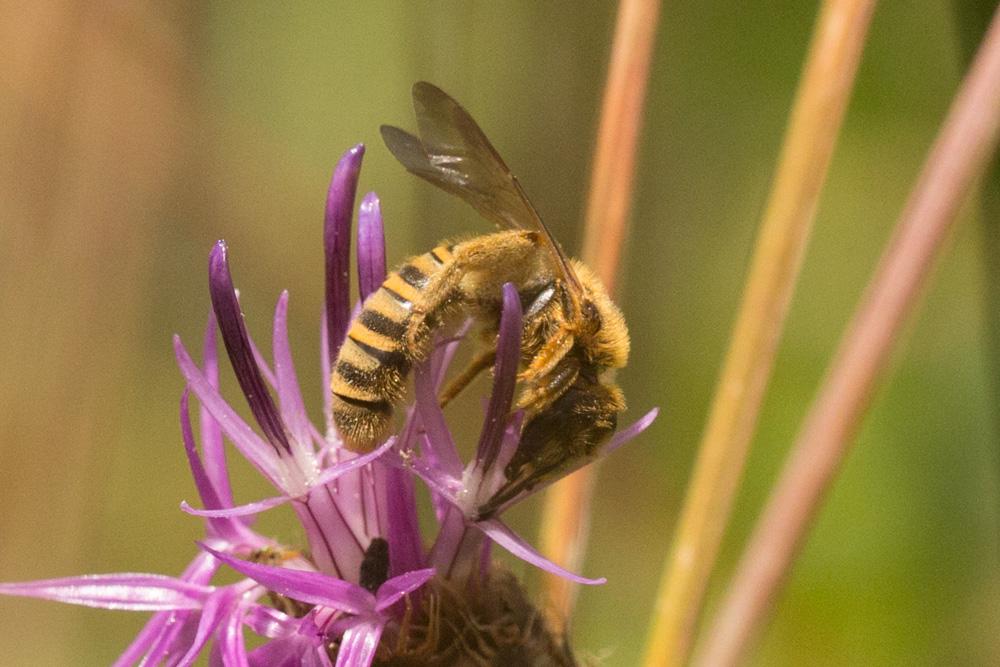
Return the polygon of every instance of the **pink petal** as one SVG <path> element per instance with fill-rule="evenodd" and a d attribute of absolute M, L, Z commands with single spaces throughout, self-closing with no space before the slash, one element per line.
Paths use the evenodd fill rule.
<path fill-rule="evenodd" d="M 221 428 L 205 407 L 200 404 L 199 411 L 199 418 L 201 434 L 201 444 L 206 472 L 223 506 L 231 505 L 233 501 Z M 203 372 L 209 384 L 218 391 L 219 385 L 219 372 L 216 339 L 217 323 L 213 312 L 210 308 L 208 317 L 203 346 Z"/>
<path fill-rule="evenodd" d="M 658 416 L 659 408 L 653 408 L 639 419 L 628 427 L 617 432 L 602 449 L 602 455 L 607 455 L 634 438 L 648 428 Z"/>
<path fill-rule="evenodd" d="M 369 192 L 363 199 L 359 207 L 357 238 L 358 236 L 357 264 L 359 279 L 359 294 L 362 301 L 379 288 L 386 276 L 385 244 L 382 218 L 379 199 L 374 192 Z"/>
<path fill-rule="evenodd" d="M 215 518 L 227 518 L 254 515 L 293 500 L 288 496 L 283 495 L 234 507 L 215 509 L 196 509 L 183 500 L 180 505 L 182 510 L 189 514 L 197 516 Z"/>
<path fill-rule="evenodd" d="M 346 334 L 349 318 L 351 220 L 353 213 L 356 189 L 365 146 L 358 144 L 343 155 L 334 170 L 328 193 L 325 212 L 324 235 L 326 294 L 326 311 L 328 332 L 329 358 L 335 359 Z"/>
<path fill-rule="evenodd" d="M 228 404 L 215 387 L 211 385 L 193 361 L 182 344 L 179 337 L 175 335 L 174 340 L 175 354 L 179 368 L 188 385 L 239 451 L 276 487 L 281 488 L 283 469 L 273 447 L 257 435 L 253 430 Z"/>
<path fill-rule="evenodd" d="M 93 575 L 19 583 L 0 584 L 0 594 L 38 598 L 98 608 L 139 611 L 158 611 L 182 609 L 199 609 L 213 589 L 176 578 L 153 574 L 121 573 L 117 574 Z"/>
<path fill-rule="evenodd" d="M 310 427 L 299 386 L 289 345 L 287 323 L 288 291 L 283 291 L 276 306 L 273 325 L 273 352 L 277 391 L 281 413 L 285 423 L 295 441 L 293 445 L 303 446 L 310 441 Z"/>
<path fill-rule="evenodd" d="M 489 470 L 495 462 L 500 452 L 501 443 L 512 404 L 520 359 L 522 324 L 522 313 L 520 300 L 516 289 L 512 283 L 505 283 L 502 288 L 503 302 L 497 342 L 496 359 L 494 370 L 494 380 L 484 423 L 476 451 L 476 464 L 482 470 Z"/>
<path fill-rule="evenodd" d="M 368 667 L 373 661 L 384 626 L 384 622 L 373 619 L 361 622 L 351 627 L 344 633 L 337 656 L 336 667 Z"/>
<path fill-rule="evenodd" d="M 138 663 L 156 645 L 171 645 L 173 640 L 183 627 L 186 621 L 196 610 L 185 609 L 157 612 L 149 620 L 130 645 L 126 648 L 115 662 L 112 667 L 127 667 Z M 180 579 L 196 584 L 208 584 L 220 564 L 210 554 L 199 553 L 181 575 Z"/>
<path fill-rule="evenodd" d="M 301 621 L 271 607 L 260 605 L 252 605 L 245 615 L 245 622 L 252 631 L 262 637 L 272 638 L 287 637 L 295 633 L 301 625 Z"/>
<path fill-rule="evenodd" d="M 331 362 L 327 317 L 325 306 L 321 317 L 320 340 L 321 349 L 320 353 L 321 371 L 321 394 L 323 398 L 323 410 L 326 432 L 331 435 L 334 431 L 332 412 L 331 371 Z"/>
<path fill-rule="evenodd" d="M 240 611 L 229 615 L 225 620 L 220 629 L 217 645 L 221 654 L 222 663 L 227 667 L 249 667 L 243 629 L 243 615 Z"/>
<path fill-rule="evenodd" d="M 606 578 L 589 579 L 567 571 L 544 557 L 508 527 L 497 519 L 487 519 L 474 524 L 495 542 L 515 556 L 541 569 L 577 583 L 591 585 L 598 585 L 606 583 Z"/>
<path fill-rule="evenodd" d="M 324 469 L 315 481 L 310 484 L 310 487 L 321 487 L 348 473 L 353 472 L 369 464 L 383 455 L 395 444 L 395 438 L 391 437 L 376 449 L 365 454 L 355 456 L 345 461 L 334 464 Z"/>
<path fill-rule="evenodd" d="M 418 414 L 427 436 L 425 455 L 428 459 L 428 463 L 453 477 L 461 477 L 463 467 L 454 441 L 447 426 L 443 413 L 440 407 L 429 362 L 418 363 L 414 373 L 414 389 Z"/>
<path fill-rule="evenodd" d="M 378 589 L 376 593 L 376 611 L 384 611 L 400 600 L 404 596 L 415 590 L 435 576 L 435 568 L 426 568 L 405 573 L 384 582 Z"/>
<path fill-rule="evenodd" d="M 255 357 L 259 356 L 249 339 L 244 316 L 235 291 L 228 262 L 228 250 L 224 241 L 219 241 L 212 249 L 209 260 L 209 291 L 212 304 L 233 371 L 255 419 L 271 445 L 280 453 L 291 453 L 284 425 L 261 373 L 261 366 Z"/>
<path fill-rule="evenodd" d="M 201 547 L 232 568 L 271 590 L 296 600 L 312 604 L 323 605 L 354 614 L 369 613 L 374 610 L 375 600 L 373 595 L 358 585 L 320 573 L 257 564 L 232 557 L 201 544 Z"/>
<path fill-rule="evenodd" d="M 204 604 L 195 635 L 186 653 L 177 663 L 177 667 L 189 667 L 193 664 L 216 629 L 226 616 L 234 612 L 233 605 L 236 595 L 235 590 L 228 588 L 222 588 L 208 598 Z"/>

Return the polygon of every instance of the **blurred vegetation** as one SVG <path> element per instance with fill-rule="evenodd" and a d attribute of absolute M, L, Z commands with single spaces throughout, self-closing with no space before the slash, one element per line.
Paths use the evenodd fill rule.
<path fill-rule="evenodd" d="M 290 289 L 293 348 L 312 409 L 320 407 L 317 324 L 322 295 L 320 229 L 325 186 L 336 157 L 358 140 L 370 145 L 360 186 L 382 196 L 391 262 L 423 250 L 441 237 L 487 229 L 475 214 L 406 175 L 381 146 L 376 128 L 383 122 L 412 126 L 408 87 L 417 79 L 432 80 L 464 103 L 482 124 L 567 248 L 575 250 L 615 6 L 604 2 L 299 3 L 294 10 L 276 3 L 78 3 L 51 0 L 0 7 L 0 322 L 2 326 L 0 579 L 19 580 L 106 571 L 178 572 L 191 556 L 200 527 L 176 505 L 194 497 L 175 421 L 181 382 L 172 360 L 171 332 L 197 348 L 208 306 L 204 266 L 213 240 L 226 237 L 250 324 L 262 346 L 269 342 L 271 308 L 281 288 Z M 650 89 L 621 300 L 633 333 L 633 363 L 620 377 L 636 416 L 654 404 L 664 409 L 653 428 L 602 466 L 586 574 L 608 576 L 607 586 L 583 591 L 574 625 L 577 647 L 614 665 L 636 664 L 657 581 L 722 355 L 816 8 L 814 3 L 744 2 L 666 2 Z M 872 413 L 807 545 L 758 654 L 758 665 L 997 664 L 1000 615 L 996 354 L 997 209 L 970 205 Z M 950 100 L 992 3 L 923 3 L 886 3 L 878 8 L 825 193 L 721 565 L 724 576 L 734 562 Z M 6 664 L 107 664 L 141 625 L 141 616 L 5 598 L 0 642 Z M 239 467 L 238 498 L 246 501 L 266 493 L 252 472 Z M 293 541 L 281 513 L 262 519 L 265 532 Z M 518 508 L 515 522 L 530 535 L 535 508 Z"/>

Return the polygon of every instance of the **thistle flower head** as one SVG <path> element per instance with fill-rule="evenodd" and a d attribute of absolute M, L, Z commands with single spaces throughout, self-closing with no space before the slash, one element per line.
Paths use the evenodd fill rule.
<path fill-rule="evenodd" d="M 208 648 L 213 665 L 266 665 L 473 664 L 575 664 L 562 638 L 549 632 L 518 581 L 491 561 L 493 543 L 541 569 L 587 585 L 604 582 L 570 573 L 544 558 L 498 517 L 506 508 L 543 488 L 539 486 L 507 500 L 484 517 L 479 510 L 505 481 L 504 470 L 517 448 L 524 415 L 511 409 L 520 352 L 522 306 L 514 285 L 504 285 L 493 386 L 474 458 L 463 464 L 437 397 L 462 335 L 441 340 L 414 371 L 414 399 L 398 432 L 368 454 L 346 451 L 331 420 L 329 374 L 350 320 L 350 231 L 357 183 L 364 150 L 359 144 L 344 155 L 334 172 L 327 201 L 324 233 L 326 301 L 320 329 L 324 422 L 317 427 L 307 416 L 288 341 L 289 293 L 281 293 L 274 313 L 270 364 L 249 335 L 232 279 L 226 243 L 219 241 L 209 255 L 209 284 L 212 307 L 199 365 L 175 336 L 175 355 L 186 385 L 180 401 L 181 437 L 201 501 L 200 509 L 182 502 L 183 510 L 204 520 L 205 533 L 195 557 L 179 577 L 145 574 L 92 575 L 0 586 L 0 592 L 105 608 L 155 612 L 116 664 L 190 664 Z M 362 299 L 379 287 L 385 276 L 385 253 L 379 200 L 369 193 L 360 205 L 357 258 L 359 290 Z M 227 470 L 226 439 L 276 489 L 273 497 L 236 505 Z M 289 503 L 303 527 L 307 545 L 283 545 L 252 530 L 253 515 Z M 256 424 L 248 424 L 220 393 L 216 330 L 220 333 L 231 366 Z M 438 527 L 428 541 L 418 527 L 414 482 L 418 478 L 429 486 Z M 655 418 L 654 410 L 606 444 L 607 452 L 635 436 Z M 223 566 L 243 576 L 234 584 L 212 583 Z M 266 640 L 257 648 L 248 651 L 243 639 L 247 629 Z M 190 396 L 197 398 L 200 430 L 197 438 L 190 417 Z"/>

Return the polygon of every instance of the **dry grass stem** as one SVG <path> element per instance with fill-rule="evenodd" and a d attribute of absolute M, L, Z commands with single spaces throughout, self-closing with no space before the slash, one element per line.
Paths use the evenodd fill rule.
<path fill-rule="evenodd" d="M 659 0 L 623 0 L 619 6 L 597 141 L 587 207 L 583 258 L 597 273 L 613 295 L 616 285 L 616 276 L 632 195 L 637 147 L 660 7 Z M 593 467 L 587 467 L 554 486 L 546 495 L 541 531 L 541 550 L 558 563 L 573 570 L 579 568 L 586 543 L 591 490 L 593 485 Z M 551 574 L 545 577 L 545 591 L 553 627 L 562 631 L 575 603 L 575 585 Z"/>
<path fill-rule="evenodd" d="M 707 585 L 736 493 L 811 227 L 820 194 L 850 94 L 875 0 L 827 0 L 822 6 L 793 109 L 772 190 L 763 220 L 742 302 L 703 438 L 671 554 L 666 564 L 656 604 L 645 660 L 647 667 L 682 664 L 686 660 Z"/>
<path fill-rule="evenodd" d="M 697 664 L 717 666 L 737 665 L 764 621 L 805 535 L 864 415 L 905 319 L 915 305 L 919 291 L 972 183 L 983 171 L 1000 135 L 1000 14 L 998 10 L 970 71 L 961 87 L 870 284 L 844 336 L 817 397 L 805 421 L 789 459 L 741 561 Z"/>

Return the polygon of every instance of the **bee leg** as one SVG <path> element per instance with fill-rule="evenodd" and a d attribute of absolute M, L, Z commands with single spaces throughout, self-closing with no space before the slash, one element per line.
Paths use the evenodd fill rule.
<path fill-rule="evenodd" d="M 563 328 L 547 340 L 540 350 L 534 356 L 530 364 L 524 371 L 520 373 L 518 379 L 523 382 L 536 382 L 541 378 L 552 374 L 557 367 L 565 360 L 566 356 L 573 346 L 575 341 L 574 337 L 567 329 Z"/>
<path fill-rule="evenodd" d="M 527 384 L 517 402 L 517 409 L 525 409 L 536 413 L 544 409 L 564 394 L 577 380 L 580 370 L 579 361 L 564 358 L 544 376 L 536 376 L 527 380 Z M 524 380 L 525 371 L 519 379 Z"/>
<path fill-rule="evenodd" d="M 460 374 L 453 378 L 439 396 L 439 405 L 443 408 L 463 390 L 484 370 L 494 364 L 496 353 L 495 347 L 480 351 L 470 362 Z"/>

